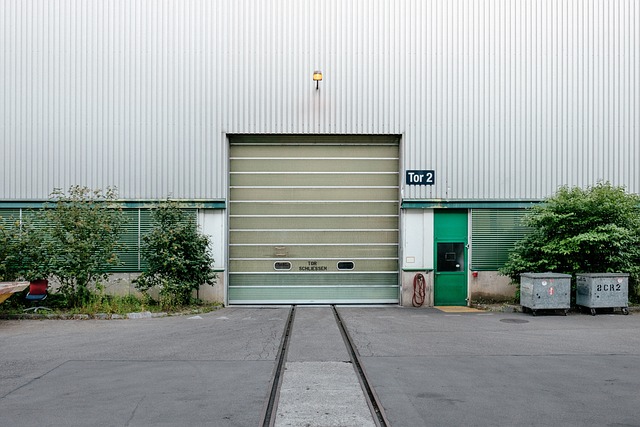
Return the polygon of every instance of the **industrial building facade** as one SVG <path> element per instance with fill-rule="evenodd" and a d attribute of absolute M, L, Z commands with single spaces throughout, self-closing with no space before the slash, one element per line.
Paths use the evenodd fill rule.
<path fill-rule="evenodd" d="M 640 3 L 634 0 L 407 0 L 305 1 L 207 0 L 6 0 L 0 7 L 0 136 L 3 165 L 0 175 L 0 216 L 17 215 L 46 201 L 51 190 L 77 184 L 97 188 L 115 185 L 132 221 L 126 238 L 132 242 L 120 272 L 133 274 L 144 267 L 135 246 L 148 223 L 148 204 L 168 198 L 181 201 L 213 241 L 219 284 L 203 293 L 228 304 L 331 303 L 383 303 L 411 305 L 414 279 L 421 276 L 426 284 L 426 305 L 462 305 L 471 299 L 507 297 L 513 290 L 497 272 L 513 243 L 527 231 L 519 223 L 525 209 L 565 185 L 585 187 L 604 180 L 640 193 Z"/>

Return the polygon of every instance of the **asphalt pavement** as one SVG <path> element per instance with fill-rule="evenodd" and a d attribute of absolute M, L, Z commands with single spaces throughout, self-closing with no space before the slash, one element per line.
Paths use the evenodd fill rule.
<path fill-rule="evenodd" d="M 568 316 L 486 312 L 446 313 L 438 310 L 391 307 L 338 307 L 362 359 L 367 374 L 392 426 L 565 426 L 640 426 L 640 313 L 594 316 L 573 313 Z M 225 308 L 208 314 L 132 320 L 0 320 L 0 426 L 256 426 L 260 423 L 289 309 L 285 308 Z M 352 425 L 369 422 L 358 403 L 344 404 L 345 398 L 331 399 L 333 391 L 357 397 L 359 391 L 345 366 L 349 367 L 341 336 L 333 327 L 333 314 L 329 308 L 298 307 L 285 374 L 292 382 L 284 382 L 278 414 L 281 425 Z M 342 418 L 320 416 L 310 421 L 301 421 L 302 409 L 333 414 L 341 403 Z M 331 391 L 323 403 L 313 391 Z"/>

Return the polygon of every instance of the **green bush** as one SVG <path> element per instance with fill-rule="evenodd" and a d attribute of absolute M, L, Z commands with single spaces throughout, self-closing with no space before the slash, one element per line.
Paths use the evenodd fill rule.
<path fill-rule="evenodd" d="M 525 224 L 533 231 L 517 244 L 508 261 L 500 272 L 510 277 L 514 283 L 518 283 L 520 274 L 526 272 L 555 272 L 569 274 L 592 272 L 622 272 L 630 274 L 631 291 L 638 295 L 640 279 L 640 196 L 627 193 L 623 187 L 616 187 L 608 183 L 600 183 L 587 189 L 563 187 L 554 195 L 541 204 L 533 207 L 525 217 Z"/>
<path fill-rule="evenodd" d="M 20 265 L 20 255 L 22 245 L 21 236 L 20 222 L 11 218 L 4 219 L 0 217 L 0 281 L 12 281 L 17 279 L 19 275 Z"/>
<path fill-rule="evenodd" d="M 50 271 L 50 257 L 49 248 L 46 244 L 47 238 L 45 230 L 35 227 L 29 221 L 12 218 L 8 218 L 4 224 L 0 223 L 0 280 L 5 281 L 24 280 L 28 281 L 48 278 Z"/>
<path fill-rule="evenodd" d="M 116 189 L 110 187 L 104 190 L 72 185 L 67 192 L 57 189 L 51 194 L 51 201 L 39 212 L 41 221 L 46 224 L 45 235 L 42 246 L 50 255 L 49 269 L 51 273 L 60 283 L 59 291 L 71 306 L 81 305 L 89 301 L 92 293 L 91 287 L 108 278 L 107 266 L 119 264 L 116 252 L 119 245 L 119 239 L 123 230 L 124 220 L 121 207 L 115 204 L 117 196 Z"/>
<path fill-rule="evenodd" d="M 176 202 L 166 201 L 153 209 L 152 216 L 155 224 L 151 232 L 143 238 L 142 253 L 148 264 L 148 268 L 135 281 L 136 288 L 142 291 L 147 291 L 154 286 L 159 291 L 161 303 L 165 306 L 171 306 L 188 304 L 191 299 L 192 291 L 197 289 L 203 284 L 214 285 L 216 276 L 213 267 L 213 260 L 208 237 L 199 233 L 196 224 L 188 218 Z"/>

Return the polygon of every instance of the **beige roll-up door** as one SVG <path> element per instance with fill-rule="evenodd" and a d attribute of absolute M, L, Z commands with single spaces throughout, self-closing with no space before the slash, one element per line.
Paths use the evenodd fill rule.
<path fill-rule="evenodd" d="M 230 138 L 230 194 L 229 213 L 230 235 L 228 299 L 231 304 L 331 303 L 398 303 L 398 257 L 399 165 L 397 137 L 311 137 L 297 136 L 277 137 L 237 136 Z"/>

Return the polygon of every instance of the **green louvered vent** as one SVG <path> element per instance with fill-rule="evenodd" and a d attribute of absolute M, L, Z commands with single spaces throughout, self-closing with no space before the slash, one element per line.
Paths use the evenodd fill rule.
<path fill-rule="evenodd" d="M 0 210 L 0 225 L 4 226 L 4 227 L 8 228 L 13 225 L 16 221 L 20 221 L 20 217 L 21 213 L 19 208 L 15 209 L 4 209 Z"/>
<path fill-rule="evenodd" d="M 115 272 L 131 272 L 140 271 L 139 231 L 140 227 L 139 218 L 139 209 L 124 209 L 123 214 L 125 222 L 123 229 L 123 233 L 120 238 L 120 247 L 117 254 L 122 264 L 115 266 L 110 266 L 108 270 Z"/>
<path fill-rule="evenodd" d="M 9 211 L 16 211 L 18 213 L 12 214 L 12 218 L 21 219 L 25 223 L 36 229 L 44 229 L 49 226 L 39 213 L 39 209 L 26 208 L 21 209 L 12 209 Z M 0 216 L 4 216 L 7 210 L 0 211 Z"/>
<path fill-rule="evenodd" d="M 121 246 L 117 253 L 120 260 L 123 264 L 116 266 L 111 266 L 108 271 L 115 272 L 134 272 L 143 271 L 147 266 L 147 264 L 142 256 L 141 249 L 142 242 L 143 237 L 151 231 L 154 225 L 151 210 L 149 209 L 125 209 L 123 212 L 126 220 L 123 233 L 120 240 Z M 197 221 L 197 209 L 184 209 L 189 221 L 193 223 Z"/>
<path fill-rule="evenodd" d="M 520 223 L 527 210 L 522 209 L 472 209 L 472 254 L 471 261 L 473 270 L 497 270 L 503 266 L 507 260 L 510 252 L 513 248 L 516 242 L 520 240 L 528 233 L 529 229 Z"/>
<path fill-rule="evenodd" d="M 143 258 L 141 252 L 142 237 L 150 232 L 153 227 L 153 221 L 150 209 L 136 208 L 134 209 L 124 209 L 123 214 L 125 218 L 124 230 L 120 240 L 120 247 L 117 253 L 122 264 L 117 266 L 106 266 L 107 272 L 136 272 L 143 271 L 146 267 L 146 263 Z M 0 209 L 0 224 L 6 226 L 12 222 L 22 219 L 29 222 L 33 226 L 37 228 L 42 228 L 48 225 L 39 217 L 37 209 L 24 209 L 17 208 L 13 209 Z M 197 219 L 197 209 L 184 209 L 190 222 L 196 223 Z"/>
<path fill-rule="evenodd" d="M 154 224 L 152 214 L 152 210 L 148 209 L 140 209 L 139 212 L 140 216 L 139 227 L 140 233 L 139 237 L 140 247 L 139 245 L 140 251 L 138 252 L 139 260 L 139 271 L 144 271 L 148 266 L 148 264 L 142 255 L 141 248 L 143 243 L 142 238 L 150 232 L 153 228 Z M 195 210 L 194 212 L 194 221 L 195 219 Z"/>

